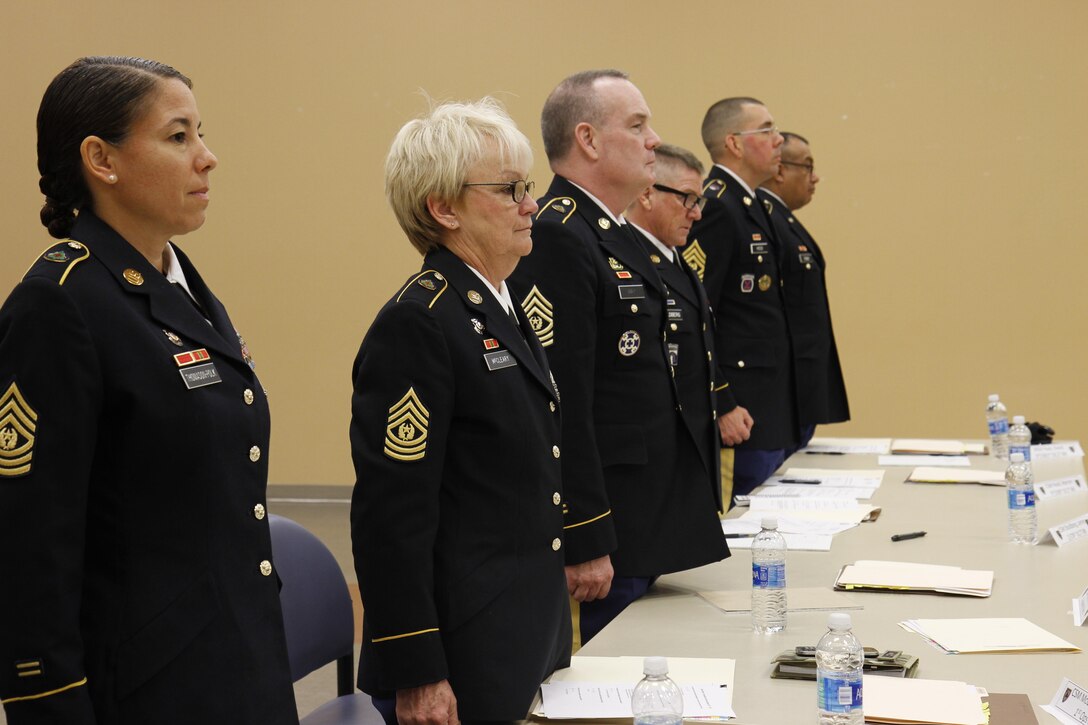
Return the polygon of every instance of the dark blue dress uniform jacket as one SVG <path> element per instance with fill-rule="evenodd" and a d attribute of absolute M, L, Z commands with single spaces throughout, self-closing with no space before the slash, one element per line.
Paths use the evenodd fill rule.
<path fill-rule="evenodd" d="M 543 198 L 533 227 L 533 252 L 521 261 L 510 281 L 550 358 L 564 400 L 563 467 L 567 564 L 576 564 L 609 554 L 617 576 L 649 577 L 703 565 L 729 556 L 717 514 L 720 492 L 712 466 L 682 418 L 679 399 L 667 356 L 668 335 L 663 285 L 649 257 L 632 231 L 613 223 L 585 193 L 558 175 Z"/>
<path fill-rule="evenodd" d="M 188 281 L 212 324 L 129 244 L 90 212 L 82 213 L 70 237 L 45 252 L 0 309 L 0 435 L 7 431 L 7 443 L 0 446 L 0 561 L 0 693 L 10 725 L 45 724 L 297 723 L 265 509 L 269 420 L 266 397 L 224 309 L 180 250 L 176 251 Z M 210 363 L 221 382 L 188 389 L 180 372 L 211 380 Z M 204 350 L 208 360 L 183 367 L 175 356 Z"/>
<path fill-rule="evenodd" d="M 750 439 L 737 448 L 768 449 L 789 448 L 797 444 L 799 432 L 795 408 L 790 334 L 783 302 L 775 237 L 761 200 L 751 197 L 739 182 L 717 166 L 713 166 L 704 185 L 704 196 L 709 198 L 701 219 L 694 224 L 682 255 L 700 275 L 716 317 L 715 351 L 718 362 L 718 412 L 723 415 L 739 405 L 747 409 L 754 421 Z"/>
<path fill-rule="evenodd" d="M 819 246 L 807 230 L 780 199 L 762 190 L 757 190 L 757 195 L 771 205 L 770 219 L 782 251 L 779 262 L 783 285 L 783 297 L 789 322 L 795 365 L 798 419 L 802 426 L 847 421 L 850 416 L 844 380 L 834 335 L 825 280 L 826 263 Z"/>
<path fill-rule="evenodd" d="M 368 693 L 389 696 L 393 691 L 449 679 L 462 720 L 514 720 L 524 718 L 543 679 L 569 663 L 571 643 L 570 613 L 563 564 L 560 401 L 544 353 L 527 326 L 521 332 L 480 279 L 457 256 L 442 248 L 427 255 L 424 265 L 380 311 L 363 342 L 355 362 L 350 437 L 357 478 L 352 500 L 351 527 L 354 556 L 365 611 L 359 687 Z"/>

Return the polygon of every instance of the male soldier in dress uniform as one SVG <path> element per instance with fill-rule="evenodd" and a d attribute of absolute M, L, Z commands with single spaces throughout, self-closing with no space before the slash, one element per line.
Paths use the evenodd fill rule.
<path fill-rule="evenodd" d="M 648 587 L 657 575 L 707 564 L 729 555 L 715 512 L 717 508 L 713 479 L 684 420 L 668 354 L 672 331 L 668 329 L 665 287 L 649 257 L 620 215 L 654 179 L 654 150 L 660 140 L 649 125 L 650 112 L 640 92 L 621 71 L 581 72 L 562 81 L 547 99 L 541 116 L 544 147 L 555 175 L 535 220 L 533 253 L 523 259 L 509 280 L 547 353 L 563 398 L 563 476 L 567 581 L 574 605 L 575 638 L 585 642 Z"/>
<path fill-rule="evenodd" d="M 717 406 L 723 443 L 734 448 L 722 450 L 722 488 L 734 495 L 745 495 L 768 478 L 784 460 L 786 451 L 796 447 L 799 435 L 794 403 L 790 340 L 780 286 L 777 245 L 764 205 L 756 198 L 755 189 L 777 172 L 782 139 L 767 108 L 758 99 L 727 98 L 711 106 L 704 118 L 701 135 L 714 163 L 702 190 L 708 201 L 701 220 L 694 225 L 684 257 L 699 273 L 717 317 L 715 347 L 719 365 Z"/>
<path fill-rule="evenodd" d="M 723 510 L 720 498 L 720 439 L 712 392 L 715 363 L 713 359 L 713 316 L 703 287 L 695 273 L 684 260 L 679 251 L 686 243 L 692 224 L 699 219 L 707 200 L 701 194 L 703 165 L 692 153 L 680 147 L 663 144 L 656 148 L 655 183 L 644 191 L 628 208 L 625 215 L 634 228 L 663 282 L 666 300 L 667 326 L 670 336 L 667 350 L 685 422 L 711 475 L 719 510 Z"/>
<path fill-rule="evenodd" d="M 801 431 L 800 447 L 804 447 L 812 437 L 817 424 L 849 421 L 849 407 L 832 325 L 825 281 L 826 264 L 820 249 L 813 238 L 793 213 L 810 202 L 819 179 L 814 169 L 814 161 L 808 141 L 799 135 L 784 132 L 780 164 L 776 175 L 756 191 L 760 199 L 770 203 L 770 217 L 776 238 L 781 246 L 780 270 L 794 356 L 797 391 L 797 410 Z"/>

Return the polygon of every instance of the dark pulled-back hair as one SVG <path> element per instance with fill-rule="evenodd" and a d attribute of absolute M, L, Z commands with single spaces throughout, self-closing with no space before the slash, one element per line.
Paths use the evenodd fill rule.
<path fill-rule="evenodd" d="M 554 89 L 546 100 L 541 114 L 541 127 L 545 153 L 550 161 L 560 160 L 567 155 L 574 143 L 574 129 L 580 123 L 600 124 L 603 110 L 597 102 L 594 86 L 598 80 L 609 78 L 627 80 L 630 76 L 625 72 L 613 69 L 583 71 L 567 77 Z"/>
<path fill-rule="evenodd" d="M 178 79 L 191 88 L 191 81 L 172 67 L 155 61 L 131 57 L 97 56 L 80 58 L 59 73 L 45 90 L 37 117 L 39 186 L 46 199 L 40 213 L 42 223 L 53 237 L 62 239 L 68 237 L 78 209 L 89 206 L 92 200 L 82 172 L 81 145 L 85 137 L 96 136 L 115 146 L 123 142 L 133 124 L 150 101 L 161 79 Z"/>

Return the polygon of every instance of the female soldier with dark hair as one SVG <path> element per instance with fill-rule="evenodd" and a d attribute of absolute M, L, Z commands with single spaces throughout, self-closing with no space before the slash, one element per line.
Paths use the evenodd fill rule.
<path fill-rule="evenodd" d="M 42 222 L 60 242 L 43 252 L 0 310 L 0 546 L 6 553 L 0 560 L 0 696 L 10 725 L 26 723 L 254 723 L 297 723 L 265 508 L 269 422 L 267 403 L 245 344 L 187 257 L 170 240 L 202 226 L 208 202 L 209 175 L 218 162 L 201 138 L 199 113 L 187 78 L 164 64 L 134 58 L 96 57 L 79 59 L 53 79 L 43 98 L 37 120 Z"/>

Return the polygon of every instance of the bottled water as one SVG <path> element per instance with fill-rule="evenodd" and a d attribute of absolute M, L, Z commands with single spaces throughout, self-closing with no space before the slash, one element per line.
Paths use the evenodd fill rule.
<path fill-rule="evenodd" d="M 1017 415 L 1013 417 L 1013 424 L 1009 427 L 1008 436 L 1008 451 L 1010 455 L 1015 452 L 1021 452 L 1024 457 L 1024 461 L 1028 463 L 1029 475 L 1031 471 L 1031 433 L 1025 424 L 1025 417 Z"/>
<path fill-rule="evenodd" d="M 787 548 L 784 538 L 777 530 L 778 526 L 777 519 L 769 517 L 762 519 L 762 529 L 752 543 L 752 624 L 755 631 L 761 633 L 770 633 L 782 631 L 785 627 L 787 606 L 786 593 L 785 556 Z"/>
<path fill-rule="evenodd" d="M 668 676 L 667 660 L 663 657 L 645 657 L 644 662 L 644 677 L 634 688 L 631 699 L 634 725 L 681 725 L 683 712 L 683 699 L 681 690 Z"/>
<path fill-rule="evenodd" d="M 852 632 L 850 615 L 843 613 L 831 613 L 828 620 L 829 631 L 823 635 L 816 647 L 818 725 L 863 725 L 862 688 L 863 648 Z"/>
<path fill-rule="evenodd" d="M 1008 528 L 1010 541 L 1014 543 L 1035 544 L 1037 536 L 1037 516 L 1032 478 L 1029 464 L 1025 462 L 1021 453 L 1017 451 L 1010 454 L 1010 463 L 1006 472 L 1008 507 Z"/>
<path fill-rule="evenodd" d="M 986 415 L 991 443 L 991 455 L 999 459 L 1006 459 L 1008 454 L 1008 439 L 1009 423 L 1006 408 L 997 394 L 990 394 L 986 410 Z"/>

